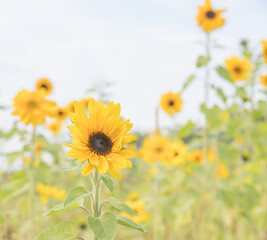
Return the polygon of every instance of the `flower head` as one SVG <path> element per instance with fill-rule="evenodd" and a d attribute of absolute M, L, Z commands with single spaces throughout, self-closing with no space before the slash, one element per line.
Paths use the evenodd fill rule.
<path fill-rule="evenodd" d="M 52 90 L 53 86 L 52 88 L 52 84 L 48 79 L 44 78 L 42 78 L 36 82 L 36 90 L 40 91 L 41 92 L 45 95 L 47 95 L 51 94 Z"/>
<path fill-rule="evenodd" d="M 62 122 L 57 120 L 57 121 L 54 122 L 48 125 L 47 128 L 52 131 L 55 135 L 59 133 L 61 130 L 62 126 Z"/>
<path fill-rule="evenodd" d="M 109 172 L 114 178 L 121 179 L 120 169 L 124 169 L 131 166 L 131 162 L 127 159 L 135 155 L 133 151 L 127 149 L 123 149 L 123 146 L 133 141 L 135 138 L 133 134 L 127 132 L 132 128 L 132 124 L 129 123 L 130 120 L 124 121 L 120 115 L 121 107 L 120 109 L 120 104 L 108 103 L 104 106 L 102 101 L 96 102 L 92 99 L 89 100 L 88 107 L 89 119 L 81 105 L 77 102 L 74 103 L 75 108 L 75 112 L 71 114 L 71 120 L 74 124 L 74 126 L 68 126 L 68 128 L 73 134 L 72 138 L 73 144 L 65 144 L 72 148 L 65 154 L 69 157 L 75 159 L 79 162 L 86 162 L 86 164 L 82 170 L 82 175 L 85 176 L 90 174 L 96 168 L 100 174 L 106 174 Z"/>
<path fill-rule="evenodd" d="M 204 159 L 204 155 L 202 151 L 198 149 L 195 149 L 194 151 L 189 154 L 189 161 L 193 162 L 194 163 L 200 164 L 203 163 Z"/>
<path fill-rule="evenodd" d="M 267 87 L 267 75 L 262 75 L 264 76 L 260 76 L 260 80 L 261 84 L 265 87 Z"/>
<path fill-rule="evenodd" d="M 170 142 L 166 137 L 159 135 L 154 137 L 145 139 L 143 143 L 142 147 L 140 150 L 140 157 L 144 160 L 149 163 L 154 163 L 157 161 L 161 161 L 166 162 L 169 158 L 170 151 L 169 150 L 170 146 Z"/>
<path fill-rule="evenodd" d="M 173 142 L 170 149 L 171 153 L 170 158 L 171 158 L 170 162 L 173 164 L 180 166 L 184 164 L 186 160 L 185 155 L 186 157 L 187 147 L 182 141 L 177 141 L 179 142 Z"/>
<path fill-rule="evenodd" d="M 181 111 L 182 106 L 183 102 L 181 98 L 179 93 L 175 93 L 169 92 L 165 94 L 161 97 L 160 104 L 162 109 L 170 115 L 174 115 L 173 114 Z"/>
<path fill-rule="evenodd" d="M 229 176 L 229 171 L 227 167 L 223 164 L 222 163 L 220 164 L 219 165 L 216 171 L 217 176 L 221 178 L 222 179 L 227 179 Z"/>
<path fill-rule="evenodd" d="M 68 113 L 68 109 L 63 107 L 58 107 L 55 109 L 54 116 L 58 121 L 63 121 L 68 118 L 69 114 Z"/>
<path fill-rule="evenodd" d="M 262 43 L 262 55 L 266 64 L 267 64 L 267 40 L 263 40 Z"/>
<path fill-rule="evenodd" d="M 252 66 L 251 64 L 247 58 L 241 59 L 237 57 L 233 57 L 229 59 L 228 59 L 225 61 L 226 65 L 226 69 L 227 69 L 234 83 L 237 81 L 242 81 L 247 80 L 250 76 L 251 75 L 250 72 L 252 68 Z"/>
<path fill-rule="evenodd" d="M 196 20 L 201 28 L 205 31 L 208 32 L 212 31 L 218 28 L 223 26 L 225 22 L 225 19 L 221 17 L 221 13 L 225 11 L 225 9 L 221 10 L 214 10 L 212 7 L 211 1 L 209 0 L 205 0 L 205 5 L 199 6 L 198 7 L 198 14 L 196 18 Z"/>
<path fill-rule="evenodd" d="M 20 121 L 22 121 L 26 124 L 32 123 L 35 126 L 39 124 L 41 124 L 45 122 L 45 117 L 48 116 L 52 116 L 53 109 L 55 105 L 55 103 L 51 101 L 46 100 L 44 95 L 37 91 L 33 91 L 33 92 L 25 90 L 22 90 L 15 96 L 13 105 L 15 109 L 12 113 L 13 115 L 17 115 L 20 117 Z"/>

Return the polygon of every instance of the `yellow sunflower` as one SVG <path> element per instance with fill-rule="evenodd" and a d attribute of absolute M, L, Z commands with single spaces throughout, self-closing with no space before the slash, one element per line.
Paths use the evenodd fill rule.
<path fill-rule="evenodd" d="M 176 165 L 181 166 L 185 161 L 186 160 L 185 157 L 187 150 L 187 146 L 181 141 L 177 142 L 173 142 L 171 145 L 171 162 Z"/>
<path fill-rule="evenodd" d="M 59 121 L 64 121 L 67 117 L 68 119 L 69 114 L 68 113 L 68 109 L 63 107 L 57 107 L 55 110 L 54 117 Z"/>
<path fill-rule="evenodd" d="M 36 90 L 40 91 L 44 94 L 47 95 L 51 94 L 52 90 L 52 84 L 49 80 L 45 78 L 42 78 L 36 82 Z"/>
<path fill-rule="evenodd" d="M 262 43 L 263 47 L 262 45 L 262 54 L 265 62 L 267 65 L 267 40 L 263 40 Z"/>
<path fill-rule="evenodd" d="M 31 123 L 35 126 L 39 124 L 41 124 L 45 122 L 45 117 L 48 116 L 52 116 L 53 110 L 55 103 L 51 101 L 46 100 L 44 95 L 37 91 L 33 91 L 33 92 L 25 90 L 21 90 L 15 97 L 13 101 L 13 105 L 15 109 L 12 113 L 13 115 L 17 115 L 20 117 L 20 121 L 23 121 L 26 125 L 30 123 Z"/>
<path fill-rule="evenodd" d="M 193 162 L 194 163 L 200 164 L 203 163 L 204 159 L 204 155 L 202 151 L 198 149 L 195 149 L 194 151 L 189 154 L 189 161 Z"/>
<path fill-rule="evenodd" d="M 80 105 L 82 105 L 83 108 L 86 108 L 88 105 L 90 98 L 83 98 L 83 99 L 79 101 Z"/>
<path fill-rule="evenodd" d="M 219 164 L 218 168 L 216 169 L 216 173 L 219 178 L 223 179 L 227 179 L 229 176 L 229 171 L 227 167 L 223 164 L 221 164 L 223 163 Z"/>
<path fill-rule="evenodd" d="M 157 160 L 162 161 L 164 162 L 168 160 L 170 152 L 169 150 L 170 148 L 170 141 L 166 138 L 163 136 L 159 135 L 154 137 L 145 139 L 139 153 L 141 158 L 147 162 L 150 163 L 155 163 Z"/>
<path fill-rule="evenodd" d="M 138 216 L 135 216 L 129 215 L 123 212 L 122 212 L 119 214 L 128 218 L 137 223 L 139 223 L 147 221 L 149 219 L 149 215 L 147 211 L 144 209 L 145 205 L 145 202 L 141 199 L 137 198 L 137 194 L 134 199 L 131 199 L 131 196 L 129 196 L 127 201 L 125 201 L 126 204 L 135 211 Z"/>
<path fill-rule="evenodd" d="M 161 97 L 160 104 L 162 109 L 170 115 L 174 115 L 173 114 L 181 111 L 182 106 L 183 102 L 181 98 L 179 93 L 175 93 L 169 92 L 165 94 Z"/>
<path fill-rule="evenodd" d="M 127 149 L 123 149 L 123 146 L 133 141 L 135 138 L 133 134 L 127 132 L 132 128 L 132 124 L 129 123 L 130 120 L 124 121 L 120 115 L 121 108 L 120 104 L 108 103 L 104 106 L 102 101 L 96 102 L 92 99 L 89 100 L 88 107 L 89 119 L 86 114 L 82 106 L 77 102 L 74 103 L 75 108 L 75 112 L 71 114 L 71 120 L 74 124 L 74 126 L 68 126 L 68 128 L 73 135 L 72 138 L 73 144 L 65 144 L 72 148 L 65 154 L 69 157 L 75 159 L 79 162 L 86 162 L 86 164 L 82 170 L 82 175 L 85 176 L 90 174 L 96 168 L 100 174 L 106 174 L 109 172 L 114 178 L 121 179 L 120 169 L 124 169 L 131 166 L 131 162 L 127 159 L 135 156 L 134 152 Z"/>
<path fill-rule="evenodd" d="M 248 59 L 247 58 L 241 59 L 237 57 L 233 57 L 229 59 L 228 59 L 225 61 L 226 65 L 226 69 L 227 69 L 233 81 L 234 82 L 239 81 L 246 80 L 250 77 L 251 73 L 250 72 L 252 68 L 252 66 Z"/>
<path fill-rule="evenodd" d="M 262 85 L 265 87 L 267 87 L 267 75 L 263 75 L 265 76 L 260 76 L 260 80 Z"/>
<path fill-rule="evenodd" d="M 62 122 L 57 120 L 57 121 L 54 122 L 48 125 L 47 128 L 52 131 L 55 135 L 57 134 L 61 131 L 62 123 Z"/>
<path fill-rule="evenodd" d="M 209 0 L 205 0 L 205 5 L 201 6 L 198 6 L 198 14 L 196 18 L 196 20 L 201 28 L 205 31 L 208 32 L 215 30 L 215 29 L 223 26 L 225 22 L 225 19 L 220 16 L 223 11 L 224 13 L 225 9 L 221 10 L 214 10 L 212 7 L 211 1 Z"/>
<path fill-rule="evenodd" d="M 66 109 L 68 113 L 69 115 L 69 113 L 73 113 L 74 111 L 74 102 L 70 102 L 66 107 Z"/>

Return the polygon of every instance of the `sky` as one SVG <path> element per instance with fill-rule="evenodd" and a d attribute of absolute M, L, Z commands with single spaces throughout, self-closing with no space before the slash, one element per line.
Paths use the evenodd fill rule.
<path fill-rule="evenodd" d="M 39 0 L 10 1 L 0 0 L 0 84 L 0 105 L 11 106 L 13 97 L 22 89 L 33 90 L 36 81 L 41 77 L 45 77 L 51 80 L 54 86 L 53 94 L 49 97 L 60 105 L 65 106 L 68 102 L 92 96 L 85 92 L 94 85 L 99 79 L 103 79 L 114 84 L 108 89 L 110 95 L 110 100 L 121 104 L 123 117 L 132 121 L 135 131 L 151 131 L 155 126 L 155 109 L 160 99 L 161 95 L 169 91 L 180 91 L 184 82 L 193 72 L 198 77 L 182 96 L 184 103 L 182 111 L 176 115 L 175 120 L 177 124 L 184 124 L 189 120 L 201 122 L 203 118 L 199 107 L 204 101 L 203 85 L 204 81 L 203 69 L 195 68 L 197 56 L 204 53 L 203 41 L 206 35 L 201 31 L 194 20 L 197 12 L 197 5 L 202 4 L 204 0 L 137 0 L 133 1 L 121 0 L 103 0 L 99 1 L 87 0 L 56 0 L 37 1 Z M 222 15 L 227 19 L 224 27 L 213 32 L 211 38 L 224 48 L 212 49 L 212 67 L 223 63 L 225 59 L 238 54 L 238 46 L 241 39 L 248 39 L 255 50 L 259 52 L 261 47 L 260 40 L 267 39 L 266 27 L 267 23 L 267 0 L 213 0 L 214 9 L 226 8 L 228 10 Z M 10 115 L 10 110 L 0 112 L 0 128 L 9 128 L 16 117 Z M 212 82 L 225 90 L 226 94 L 230 94 L 233 90 L 231 85 L 218 77 L 214 71 L 211 75 Z M 160 110 L 160 126 L 167 126 L 173 123 L 171 118 Z M 210 98 L 210 106 L 214 104 L 222 104 L 213 92 Z"/>

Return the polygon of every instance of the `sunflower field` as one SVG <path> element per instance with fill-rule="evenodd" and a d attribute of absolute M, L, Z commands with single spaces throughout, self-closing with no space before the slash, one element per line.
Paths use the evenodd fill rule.
<path fill-rule="evenodd" d="M 201 32 L 203 54 L 195 56 L 193 70 L 182 83 L 180 90 L 168 85 L 170 91 L 164 92 L 152 106 L 154 114 L 151 130 L 141 131 L 135 129 L 135 123 L 123 114 L 123 104 L 115 101 L 109 93 L 109 83 L 96 88 L 92 87 L 85 98 L 78 97 L 62 106 L 53 97 L 53 93 L 58 90 L 54 86 L 52 78 L 37 78 L 34 85 L 26 85 L 9 99 L 10 105 L 0 103 L 0 112 L 10 115 L 0 123 L 0 240 L 7 240 L 151 240 L 267 240 L 267 234 L 267 41 L 259 38 L 255 46 L 247 40 L 242 40 L 229 57 L 219 63 L 213 51 L 217 46 L 215 42 L 217 32 L 222 32 L 227 20 L 224 14 L 232 9 L 218 9 L 211 0 L 201 0 L 198 6 L 194 6 L 195 16 L 194 22 Z M 184 97 L 185 93 L 190 93 L 192 84 L 200 80 L 203 76 L 202 87 L 205 102 L 197 101 L 204 121 L 196 121 L 189 119 L 184 124 L 177 124 L 176 119 L 183 115 L 185 101 Z M 227 91 L 213 80 L 215 76 L 232 91 Z M 162 115 L 169 119 L 171 124 L 165 124 L 160 121 Z M 11 128 L 5 126 L 6 121 L 12 121 Z M 221 104 L 212 104 L 214 96 Z M 146 121 L 146 116 L 141 117 Z"/>

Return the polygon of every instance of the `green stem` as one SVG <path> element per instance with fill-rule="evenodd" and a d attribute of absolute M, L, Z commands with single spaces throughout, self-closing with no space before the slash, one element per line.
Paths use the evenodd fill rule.
<path fill-rule="evenodd" d="M 36 132 L 36 128 L 34 125 L 32 130 L 31 147 L 31 160 L 29 166 L 29 195 L 30 199 L 29 204 L 30 204 L 29 209 L 29 217 L 30 225 L 29 238 L 30 240 L 33 239 L 33 233 L 34 219 L 35 213 L 34 190 L 35 186 L 33 170 L 33 166 L 35 158 L 36 158 L 35 154 L 35 150 Z"/>
<path fill-rule="evenodd" d="M 210 73 L 209 60 L 206 65 L 206 69 L 205 84 L 205 103 L 206 107 L 208 107 L 209 99 L 210 78 Z M 207 159 L 207 155 L 208 135 L 208 129 L 207 120 L 206 120 L 203 133 L 203 146 L 204 160 L 206 163 Z M 206 57 L 210 58 L 210 35 L 211 34 L 207 33 L 206 38 Z"/>
<path fill-rule="evenodd" d="M 96 169 L 95 169 L 93 174 L 92 175 L 93 193 L 92 206 L 92 211 L 93 217 L 100 217 L 101 213 L 100 208 L 100 190 L 101 188 L 100 175 Z M 98 240 L 98 238 L 92 232 L 92 240 Z"/>

